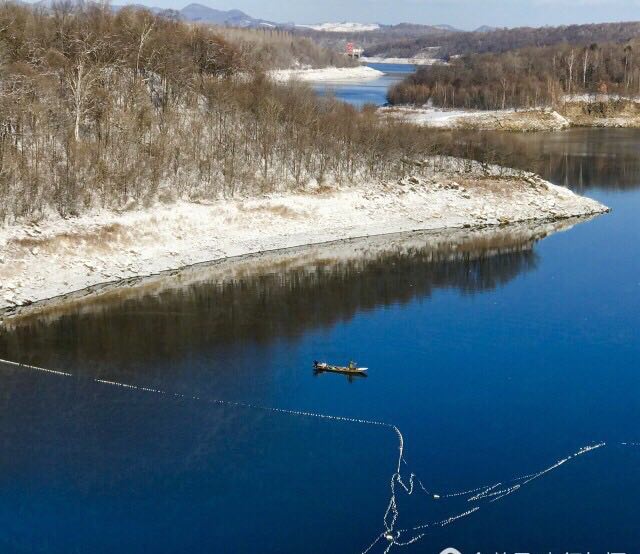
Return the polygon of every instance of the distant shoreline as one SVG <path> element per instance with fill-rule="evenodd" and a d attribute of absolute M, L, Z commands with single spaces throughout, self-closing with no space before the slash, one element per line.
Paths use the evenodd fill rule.
<path fill-rule="evenodd" d="M 449 109 L 401 104 L 380 108 L 379 113 L 387 117 L 401 120 L 425 127 L 439 129 L 456 129 L 486 131 L 501 130 L 518 132 L 537 131 L 557 131 L 573 127 L 640 128 L 640 99 L 602 95 L 565 96 L 556 108 L 549 107 L 543 108 L 491 110 Z"/>
<path fill-rule="evenodd" d="M 393 64 L 400 65 L 413 65 L 417 66 L 432 65 L 439 65 L 447 63 L 442 60 L 434 58 L 423 58 L 417 57 L 409 58 L 387 57 L 378 57 L 375 56 L 371 57 L 361 57 L 360 60 L 365 63 Z"/>
<path fill-rule="evenodd" d="M 268 73 L 271 79 L 277 82 L 287 82 L 291 80 L 297 80 L 307 82 L 359 82 L 373 80 L 377 79 L 383 76 L 384 72 L 365 66 L 357 66 L 355 67 L 346 67 L 342 68 L 334 67 L 315 69 L 310 68 L 302 69 L 273 70 Z"/>
<path fill-rule="evenodd" d="M 475 110 L 447 109 L 396 105 L 378 109 L 379 113 L 385 117 L 401 120 L 421 126 L 436 129 L 457 129 L 487 131 L 499 130 L 519 132 L 534 131 L 557 131 L 571 127 L 571 122 L 554 110 L 550 109 L 512 110 Z"/>

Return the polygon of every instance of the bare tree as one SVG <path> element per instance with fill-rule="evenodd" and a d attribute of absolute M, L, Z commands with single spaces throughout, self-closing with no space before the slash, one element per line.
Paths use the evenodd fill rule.
<path fill-rule="evenodd" d="M 633 50 L 632 46 L 629 44 L 624 47 L 624 60 L 625 64 L 624 69 L 624 78 L 625 86 L 628 88 L 630 84 L 630 77 L 631 73 L 630 68 L 632 61 L 632 56 Z"/>
<path fill-rule="evenodd" d="M 572 48 L 569 54 L 566 59 L 568 71 L 568 82 L 567 91 L 570 96 L 572 92 L 573 74 L 573 70 L 575 62 L 575 52 Z"/>
<path fill-rule="evenodd" d="M 154 21 L 145 18 L 141 29 L 139 34 L 135 68 L 134 85 L 137 81 L 137 79 L 140 73 L 140 63 L 145 44 L 145 43 L 151 34 L 153 30 L 155 25 Z"/>
<path fill-rule="evenodd" d="M 99 71 L 94 67 L 90 66 L 86 63 L 85 56 L 88 52 L 84 52 L 73 66 L 66 78 L 66 82 L 71 94 L 71 98 L 74 123 L 74 136 L 76 141 L 80 141 L 80 126 L 90 104 L 92 96 L 91 91 L 93 85 L 99 77 Z"/>
<path fill-rule="evenodd" d="M 585 48 L 583 54 L 583 87 L 586 87 L 586 83 L 587 71 L 590 48 Z"/>

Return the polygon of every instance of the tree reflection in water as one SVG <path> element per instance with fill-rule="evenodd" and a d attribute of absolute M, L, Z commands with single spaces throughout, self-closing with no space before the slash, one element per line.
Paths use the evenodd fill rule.
<path fill-rule="evenodd" d="M 187 269 L 133 288 L 118 288 L 102 296 L 49 309 L 39 316 L 35 314 L 8 321 L 8 326 L 0 334 L 0 357 L 49 367 L 51 360 L 64 359 L 65 364 L 80 366 L 92 361 L 116 365 L 133 360 L 148 363 L 175 359 L 220 345 L 228 346 L 237 343 L 267 344 L 274 340 L 293 340 L 306 330 L 328 327 L 351 318 L 359 312 L 430 296 L 435 289 L 452 288 L 466 295 L 494 289 L 536 266 L 535 242 L 550 233 L 575 223 L 569 220 L 565 222 L 442 232 L 428 232 L 372 238 L 299 249 Z"/>
<path fill-rule="evenodd" d="M 583 192 L 593 188 L 613 190 L 631 190 L 640 187 L 640 158 L 637 151 L 639 131 L 635 129 L 621 129 L 574 128 L 561 132 L 514 133 L 510 132 L 455 132 L 453 138 L 451 132 L 446 131 L 441 134 L 445 144 L 452 144 L 453 154 L 480 159 L 490 159 L 502 165 L 532 171 L 557 184 L 568 187 L 577 192 Z"/>

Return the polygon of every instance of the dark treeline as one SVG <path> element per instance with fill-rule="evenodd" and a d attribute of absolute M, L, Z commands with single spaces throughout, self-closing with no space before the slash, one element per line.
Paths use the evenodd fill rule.
<path fill-rule="evenodd" d="M 46 13 L 4 3 L 0 8 L 0 222 L 53 210 L 70 216 L 90 207 L 132 205 L 160 199 L 217 197 L 302 186 L 312 180 L 346 182 L 354 178 L 379 179 L 404 175 L 404 159 L 431 151 L 429 134 L 406 124 L 382 124 L 373 110 L 357 110 L 335 100 L 318 98 L 309 86 L 273 84 L 261 70 L 258 49 L 232 36 L 226 38 L 213 28 L 187 24 L 135 9 L 112 10 L 91 6 L 81 10 L 60 6 Z"/>
<path fill-rule="evenodd" d="M 389 91 L 389 101 L 393 104 L 407 103 L 420 105 L 430 102 L 439 107 L 488 109 L 527 108 L 561 104 L 566 95 L 586 93 L 614 93 L 624 95 L 640 95 L 640 42 L 634 41 L 625 44 L 611 43 L 600 45 L 594 43 L 584 47 L 577 47 L 564 44 L 551 47 L 528 48 L 500 54 L 475 54 L 452 60 L 449 65 L 439 65 L 422 68 Z"/>
<path fill-rule="evenodd" d="M 498 29 L 488 32 L 467 32 L 430 34 L 425 32 L 423 36 L 395 38 L 387 41 L 379 40 L 367 47 L 365 54 L 371 56 L 414 57 L 428 47 L 440 46 L 439 57 L 447 59 L 451 56 L 478 53 L 500 53 L 522 48 L 551 46 L 563 43 L 574 45 L 575 47 L 588 46 L 593 43 L 624 43 L 640 36 L 640 22 L 621 22 L 615 23 L 591 24 L 536 28 L 526 27 L 507 29 Z"/>

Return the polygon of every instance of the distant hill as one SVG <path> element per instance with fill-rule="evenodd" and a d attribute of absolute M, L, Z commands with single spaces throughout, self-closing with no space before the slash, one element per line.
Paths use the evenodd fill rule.
<path fill-rule="evenodd" d="M 581 47 L 606 42 L 623 43 L 640 37 L 640 22 L 622 22 L 616 23 L 589 24 L 533 28 L 529 27 L 492 29 L 491 27 L 484 26 L 472 32 L 451 32 L 446 35 L 423 32 L 420 36 L 384 37 L 390 39 L 365 46 L 365 55 L 373 57 L 414 57 L 427 48 L 439 46 L 439 57 L 443 57 L 476 53 L 500 53 L 525 47 L 548 46 L 565 43 Z"/>
<path fill-rule="evenodd" d="M 337 52 L 344 52 L 347 42 L 354 42 L 358 47 L 367 50 L 379 47 L 379 45 L 398 42 L 411 42 L 415 39 L 430 36 L 437 45 L 440 41 L 434 37 L 445 37 L 456 32 L 438 26 L 409 23 L 402 23 L 393 25 L 377 24 L 370 24 L 378 28 L 368 28 L 369 24 L 356 23 L 339 24 L 320 24 L 305 26 L 296 25 L 292 26 L 281 26 L 295 35 L 312 39 L 314 43 Z"/>
<path fill-rule="evenodd" d="M 314 29 L 315 31 L 334 32 L 366 32 L 378 30 L 381 26 L 378 24 L 371 24 L 351 22 L 342 22 L 340 23 L 305 24 L 299 24 L 295 27 Z"/>
<path fill-rule="evenodd" d="M 224 10 L 215 9 L 205 5 L 197 3 L 191 3 L 179 10 L 167 10 L 160 8 L 127 3 L 127 4 L 112 5 L 112 9 L 119 10 L 125 7 L 133 7 L 146 9 L 156 14 L 168 13 L 177 14 L 185 21 L 206 23 L 211 24 L 233 27 L 255 28 L 260 27 L 276 27 L 281 25 L 274 22 L 255 18 L 238 9 Z M 41 4 L 45 2 L 51 4 L 52 0 L 42 0 Z"/>
<path fill-rule="evenodd" d="M 145 9 L 157 15 L 167 14 L 173 17 L 177 16 L 187 22 L 198 22 L 231 27 L 257 28 L 262 27 L 276 27 L 321 35 L 346 35 L 366 33 L 376 35 L 372 40 L 377 43 L 383 38 L 387 40 L 394 38 L 416 38 L 424 35 L 463 32 L 450 25 L 428 25 L 405 23 L 390 25 L 374 23 L 346 22 L 328 22 L 313 24 L 296 24 L 291 22 L 283 23 L 256 18 L 238 9 L 223 10 L 214 8 L 198 3 L 191 3 L 180 9 L 166 9 L 154 6 L 149 6 L 133 3 L 111 4 L 111 9 L 116 12 L 127 7 Z M 100 0 L 40 0 L 32 5 L 49 11 L 55 4 L 61 4 L 80 7 L 90 5 L 101 5 Z M 17 4 L 22 4 L 23 0 L 10 0 Z"/>
<path fill-rule="evenodd" d="M 395 25 L 389 25 L 374 23 L 368 23 L 346 22 L 334 23 L 326 22 L 328 23 L 310 24 L 297 24 L 296 27 L 312 29 L 316 31 L 340 33 L 358 32 L 367 32 L 380 31 L 387 32 L 395 30 L 400 30 L 412 35 L 417 32 L 422 34 L 432 32 L 444 31 L 445 32 L 462 32 L 462 31 L 450 25 L 445 24 L 431 25 L 427 25 L 403 23 Z"/>
<path fill-rule="evenodd" d="M 439 30 L 453 32 L 463 32 L 463 31 L 453 26 L 446 24 L 439 24 L 437 25 L 433 25 L 432 27 Z"/>
<path fill-rule="evenodd" d="M 228 11 L 215 9 L 198 3 L 192 3 L 179 10 L 180 15 L 187 21 L 209 23 L 228 26 L 241 27 L 275 26 L 278 24 L 268 21 L 254 18 L 245 13 L 240 10 L 234 9 Z"/>

